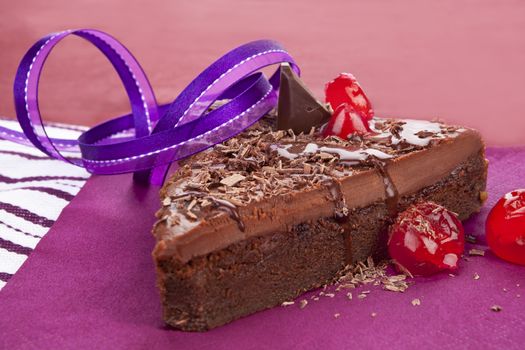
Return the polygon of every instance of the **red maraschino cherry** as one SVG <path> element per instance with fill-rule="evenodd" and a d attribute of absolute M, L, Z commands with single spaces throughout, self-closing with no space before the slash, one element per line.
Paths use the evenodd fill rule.
<path fill-rule="evenodd" d="M 341 74 L 325 85 L 325 101 L 330 104 L 334 111 L 340 106 L 344 104 L 350 105 L 356 111 L 360 114 L 365 121 L 369 121 L 373 118 L 374 114 L 370 100 L 368 99 L 360 85 L 352 74 L 346 73 L 341 73 Z"/>
<path fill-rule="evenodd" d="M 494 253 L 499 257 L 510 262 L 525 265 L 525 189 L 518 189 L 504 195 L 496 204 L 489 213 L 486 223 L 486 236 L 489 246 Z"/>
<path fill-rule="evenodd" d="M 343 104 L 337 107 L 328 123 L 323 131 L 323 135 L 326 137 L 332 135 L 338 136 L 343 139 L 347 139 L 350 135 L 355 133 L 359 134 L 363 134 L 371 131 L 367 121 L 350 105 L 346 104 Z"/>
<path fill-rule="evenodd" d="M 413 275 L 426 276 L 445 270 L 457 270 L 459 259 L 464 250 L 464 233 L 463 226 L 454 213 L 433 202 L 418 202 L 399 214 L 389 231 L 388 251 L 390 255 L 401 270 L 406 270 Z"/>

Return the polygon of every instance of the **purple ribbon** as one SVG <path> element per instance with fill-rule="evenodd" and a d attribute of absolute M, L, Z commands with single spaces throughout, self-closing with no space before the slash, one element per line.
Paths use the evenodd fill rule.
<path fill-rule="evenodd" d="M 141 66 L 128 50 L 114 38 L 101 31 L 88 29 L 63 31 L 43 37 L 30 48 L 21 61 L 14 82 L 15 111 L 23 133 L 0 127 L 0 136 L 6 139 L 25 144 L 31 143 L 49 156 L 66 161 L 81 167 L 94 174 L 112 174 L 134 172 L 136 180 L 147 181 L 158 185 L 162 184 L 170 164 L 224 141 L 238 134 L 258 120 L 276 105 L 279 82 L 279 68 L 268 80 L 259 70 L 267 66 L 287 62 L 299 75 L 299 69 L 293 59 L 279 43 L 267 40 L 252 41 L 227 53 L 198 75 L 170 105 L 158 105 L 150 84 Z M 38 85 L 41 72 L 46 59 L 56 44 L 65 37 L 72 34 L 81 37 L 96 46 L 109 60 L 122 80 L 131 104 L 132 113 L 109 120 L 86 131 L 77 140 L 49 138 L 38 107 Z M 226 104 L 207 112 L 213 101 L 228 99 Z"/>

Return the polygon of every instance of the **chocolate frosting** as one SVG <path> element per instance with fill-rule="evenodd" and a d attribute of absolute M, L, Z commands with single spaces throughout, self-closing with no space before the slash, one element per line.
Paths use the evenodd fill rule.
<path fill-rule="evenodd" d="M 297 134 L 302 132 L 307 133 L 314 127 L 318 126 L 328 121 L 331 116 L 331 114 L 325 106 L 316 99 L 306 86 L 291 68 L 289 64 L 282 64 L 280 71 L 280 84 L 277 119 L 277 128 L 281 130 L 286 130 L 291 129 Z"/>
<path fill-rule="evenodd" d="M 298 135 L 272 130 L 270 126 L 256 125 L 243 134 L 190 159 L 161 191 L 164 207 L 158 213 L 159 220 L 154 230 L 157 242 L 154 254 L 158 257 L 174 258 L 184 262 L 253 236 L 258 236 L 286 230 L 291 226 L 307 221 L 332 216 L 343 221 L 347 211 L 384 200 L 393 214 L 398 197 L 412 194 L 445 178 L 468 158 L 479 153 L 485 147 L 479 133 L 473 130 L 449 126 L 439 123 L 404 120 L 391 120 L 375 118 L 372 128 L 377 132 L 356 140 L 343 140 L 321 139 L 318 134 Z M 243 179 L 231 186 L 222 185 L 221 180 L 233 173 L 243 173 Z M 224 205 L 217 207 L 215 198 L 220 198 Z M 199 191 L 203 196 L 195 196 L 189 191 Z M 234 215 L 224 207 L 236 208 Z"/>

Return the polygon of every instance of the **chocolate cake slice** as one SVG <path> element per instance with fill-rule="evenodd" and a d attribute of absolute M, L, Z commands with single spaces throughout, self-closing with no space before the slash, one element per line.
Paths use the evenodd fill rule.
<path fill-rule="evenodd" d="M 486 182 L 487 164 L 484 155 L 484 144 L 477 131 L 436 122 L 374 118 L 371 124 L 374 133 L 343 140 L 336 137 L 322 138 L 318 128 L 296 135 L 292 131 L 274 130 L 275 118 L 269 115 L 243 133 L 187 160 L 161 191 L 162 204 L 154 230 L 157 243 L 153 253 L 157 268 L 157 275 L 163 307 L 164 319 L 169 325 L 182 330 L 203 331 L 295 298 L 304 292 L 330 282 L 344 266 L 371 256 L 378 258 L 386 256 L 387 228 L 398 211 L 419 200 L 431 200 L 456 213 L 462 221 L 481 208 Z"/>

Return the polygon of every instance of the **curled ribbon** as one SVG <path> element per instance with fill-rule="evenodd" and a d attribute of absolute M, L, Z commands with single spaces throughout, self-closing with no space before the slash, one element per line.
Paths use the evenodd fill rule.
<path fill-rule="evenodd" d="M 16 112 L 23 133 L 0 127 L 0 136 L 19 143 L 32 144 L 48 155 L 84 168 L 92 174 L 113 174 L 134 172 L 136 180 L 159 185 L 163 182 L 170 164 L 224 141 L 238 134 L 258 120 L 276 105 L 279 82 L 279 68 L 268 80 L 259 70 L 267 66 L 287 62 L 299 75 L 299 69 L 293 59 L 278 42 L 266 40 L 252 41 L 225 54 L 195 78 L 170 105 L 158 105 L 149 81 L 139 63 L 121 43 L 106 33 L 91 29 L 67 30 L 46 36 L 35 43 L 27 52 L 19 65 L 14 84 L 14 92 Z M 38 107 L 38 85 L 41 72 L 46 59 L 56 44 L 68 35 L 76 35 L 95 45 L 110 61 L 123 83 L 129 98 L 132 112 L 127 115 L 117 117 L 96 126 L 83 133 L 77 140 L 49 138 Z M 227 103 L 208 112 L 213 101 L 227 99 Z"/>

